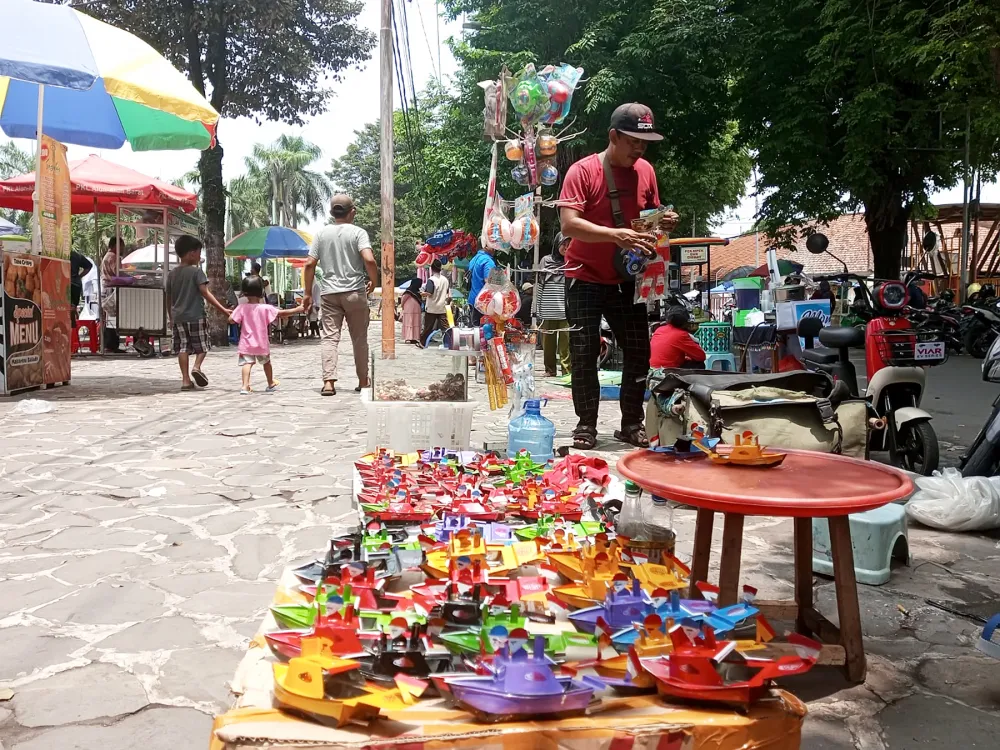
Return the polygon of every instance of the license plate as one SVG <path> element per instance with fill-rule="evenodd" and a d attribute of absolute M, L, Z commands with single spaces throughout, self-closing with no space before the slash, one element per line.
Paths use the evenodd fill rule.
<path fill-rule="evenodd" d="M 931 360 L 944 359 L 945 355 L 945 346 L 944 342 L 921 342 L 916 344 L 915 351 L 915 359 L 919 361 L 926 360 Z"/>

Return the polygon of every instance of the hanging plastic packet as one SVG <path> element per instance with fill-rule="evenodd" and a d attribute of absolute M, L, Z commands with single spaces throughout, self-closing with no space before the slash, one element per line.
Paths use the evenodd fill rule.
<path fill-rule="evenodd" d="M 550 105 L 550 100 L 547 83 L 540 78 L 533 63 L 528 63 L 513 79 L 509 91 L 509 100 L 512 107 L 526 127 L 535 123 L 549 111 Z"/>
<path fill-rule="evenodd" d="M 484 91 L 485 106 L 483 111 L 484 121 L 483 136 L 485 140 L 495 141 L 504 138 L 505 132 L 507 99 L 504 88 L 505 76 L 501 75 L 499 81 L 484 81 L 477 83 Z"/>
<path fill-rule="evenodd" d="M 504 214 L 502 198 L 496 193 L 492 210 L 489 215 L 484 231 L 484 244 L 489 248 L 495 250 L 509 250 L 511 246 L 511 223 Z"/>
<path fill-rule="evenodd" d="M 538 165 L 536 150 L 535 135 L 532 126 L 526 126 L 523 139 L 523 164 L 527 170 L 528 174 L 528 185 L 533 187 L 539 184 Z"/>
<path fill-rule="evenodd" d="M 520 297 L 504 270 L 500 268 L 494 268 L 490 273 L 483 288 L 474 301 L 476 309 L 483 315 L 495 321 L 505 321 L 515 316 L 520 308 Z"/>
<path fill-rule="evenodd" d="M 549 110 L 541 117 L 541 122 L 547 125 L 554 125 L 563 122 L 569 113 L 571 106 L 573 92 L 579 83 L 584 70 L 564 63 L 558 66 L 546 66 L 539 75 L 545 84 L 549 100 Z"/>
<path fill-rule="evenodd" d="M 539 225 L 534 215 L 533 194 L 528 193 L 516 198 L 514 206 L 514 220 L 511 224 L 511 231 L 510 246 L 516 249 L 523 249 L 534 246 L 539 234 Z"/>

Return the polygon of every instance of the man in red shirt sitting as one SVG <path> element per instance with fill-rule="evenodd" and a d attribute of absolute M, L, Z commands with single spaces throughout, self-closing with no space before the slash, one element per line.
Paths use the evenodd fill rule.
<path fill-rule="evenodd" d="M 649 446 L 644 427 L 643 399 L 650 354 L 646 305 L 634 303 L 635 278 L 620 278 L 613 261 L 618 248 L 639 249 L 652 256 L 656 237 L 629 228 L 642 210 L 661 206 L 654 169 L 643 157 L 648 143 L 664 139 L 655 130 L 651 109 L 641 104 L 632 103 L 619 106 L 611 116 L 608 147 L 604 152 L 584 157 L 567 170 L 561 193 L 561 232 L 572 240 L 566 249 L 567 281 L 566 306 L 570 332 L 573 403 L 579 421 L 573 435 L 575 448 L 583 450 L 595 448 L 600 394 L 597 361 L 599 356 L 601 319 L 605 317 L 623 351 L 624 361 L 620 394 L 621 430 L 615 432 L 615 438 L 639 447 Z M 661 226 L 668 232 L 676 225 L 677 215 L 671 212 Z"/>
<path fill-rule="evenodd" d="M 667 313 L 667 322 L 655 331 L 651 340 L 650 366 L 654 368 L 692 368 L 703 369 L 706 361 L 706 354 L 700 345 L 691 335 L 688 330 L 689 316 L 686 310 L 680 307 L 673 307 Z"/>

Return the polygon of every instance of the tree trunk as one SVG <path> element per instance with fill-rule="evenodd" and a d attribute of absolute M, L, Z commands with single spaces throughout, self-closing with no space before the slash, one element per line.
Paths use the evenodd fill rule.
<path fill-rule="evenodd" d="M 209 287 L 217 299 L 224 304 L 228 296 L 224 250 L 225 226 L 225 192 L 222 169 L 223 149 L 218 139 L 214 147 L 202 152 L 199 162 L 202 190 L 202 206 L 205 218 L 206 273 L 209 280 Z M 212 307 L 208 309 L 210 335 L 214 346 L 228 346 L 228 320 Z"/>
<path fill-rule="evenodd" d="M 898 192 L 884 192 L 870 197 L 864 201 L 865 209 L 865 221 L 872 249 L 874 274 L 877 279 L 899 279 L 903 253 L 906 247 L 908 222 L 911 211 L 909 207 L 903 205 L 902 195 Z"/>

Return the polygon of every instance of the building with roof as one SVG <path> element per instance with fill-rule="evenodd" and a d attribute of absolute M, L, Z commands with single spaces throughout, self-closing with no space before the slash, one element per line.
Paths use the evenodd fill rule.
<path fill-rule="evenodd" d="M 845 267 L 832 256 L 836 256 L 846 263 L 848 272 L 869 276 L 873 269 L 873 259 L 863 214 L 848 214 L 835 219 L 827 225 L 817 225 L 817 230 L 822 232 L 829 238 L 829 253 L 815 255 L 808 252 L 805 246 L 805 237 L 796 239 L 794 249 L 777 248 L 778 259 L 786 259 L 802 265 L 804 273 L 809 275 L 826 274 L 842 272 Z M 751 232 L 731 239 L 729 245 L 710 248 L 713 283 L 740 268 L 751 270 L 766 262 L 765 253 L 770 244 L 769 238 L 763 233 Z"/>

